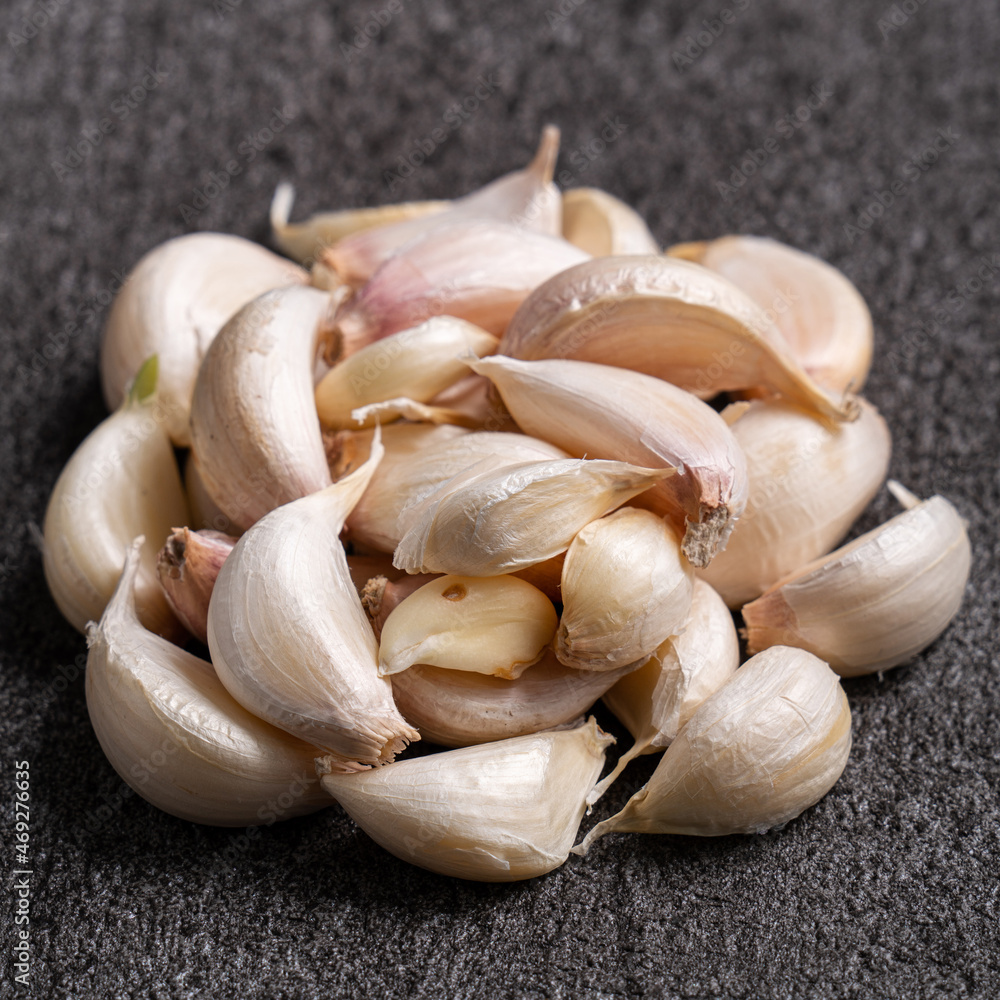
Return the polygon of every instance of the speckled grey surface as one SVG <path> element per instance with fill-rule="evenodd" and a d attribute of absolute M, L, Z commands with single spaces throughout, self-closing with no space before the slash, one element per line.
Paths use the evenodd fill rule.
<path fill-rule="evenodd" d="M 0 288 L 3 529 L 0 533 L 4 865 L 11 872 L 14 761 L 31 761 L 30 987 L 15 987 L 10 939 L 16 877 L 5 877 L 0 997 L 740 997 L 993 997 L 1000 994 L 998 907 L 998 473 L 1000 201 L 1000 10 L 986 0 L 828 4 L 739 0 L 692 6 L 564 0 L 534 5 L 406 2 L 244 4 L 240 0 L 14 1 L 0 11 L 3 144 L 0 159 Z M 832 260 L 858 284 L 875 314 L 878 352 L 867 393 L 888 418 L 896 439 L 891 473 L 921 495 L 942 491 L 969 521 L 975 560 L 966 602 L 951 630 L 908 668 L 846 685 L 854 712 L 855 751 L 839 784 L 820 804 L 780 833 L 706 841 L 616 835 L 548 877 L 515 886 L 472 886 L 423 873 L 379 851 L 338 809 L 256 831 L 252 838 L 175 821 L 126 792 L 90 732 L 78 662 L 84 644 L 50 603 L 32 533 L 60 467 L 103 412 L 95 363 L 99 330 L 120 275 L 154 244 L 191 229 L 217 229 L 265 240 L 268 198 L 279 179 L 293 179 L 301 194 L 295 211 L 462 193 L 524 161 L 545 121 L 564 128 L 563 181 L 601 185 L 637 205 L 663 243 L 735 231 L 769 234 Z M 651 759 L 632 767 L 598 810 L 608 815 L 651 773 Z M 730 182 L 749 148 L 765 160 L 739 188 Z M 425 163 L 397 180 L 400 158 L 431 144 Z M 867 529 L 893 511 L 882 494 L 858 525 Z M 198 197 L 231 160 L 238 169 L 212 198 Z M 481 88 L 475 112 L 449 112 Z M 619 133 L 598 152 L 609 118 Z M 878 207 L 898 180 L 892 205 Z"/>

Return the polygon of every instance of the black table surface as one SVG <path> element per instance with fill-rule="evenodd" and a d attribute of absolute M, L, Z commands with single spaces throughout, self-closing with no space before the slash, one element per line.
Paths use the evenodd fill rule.
<path fill-rule="evenodd" d="M 234 0 L 12 0 L 1 12 L 0 297 L 3 528 L 0 539 L 5 914 L 0 961 L 2 997 L 970 997 L 1000 996 L 998 909 L 998 448 L 1000 201 L 1000 8 L 986 0 L 822 4 L 728 0 L 694 5 L 566 0 L 529 4 L 391 0 L 261 5 Z M 831 260 L 856 283 L 874 312 L 877 354 L 866 391 L 894 431 L 891 474 L 919 495 L 944 494 L 968 521 L 975 559 L 965 603 L 949 631 L 907 667 L 845 684 L 854 714 L 854 751 L 841 780 L 822 802 L 779 832 L 717 839 L 613 835 L 549 876 L 510 886 L 468 884 L 423 872 L 381 851 L 337 808 L 249 832 L 214 829 L 172 819 L 129 793 L 103 756 L 88 721 L 83 688 L 83 639 L 61 619 L 46 590 L 36 538 L 50 489 L 71 452 L 104 414 L 96 370 L 100 329 L 122 277 L 148 248 L 189 230 L 221 230 L 267 242 L 268 200 L 280 179 L 297 185 L 296 219 L 320 209 L 459 195 L 526 161 L 546 121 L 562 127 L 561 184 L 601 186 L 637 206 L 662 244 L 739 232 L 769 235 Z M 30 876 L 13 875 L 15 762 L 31 762 Z M 29 887 L 30 986 L 15 983 L 10 932 L 20 878 Z M 654 758 L 629 768 L 585 825 L 616 810 L 651 774 Z M 867 530 L 896 511 L 883 490 L 854 530 Z"/>

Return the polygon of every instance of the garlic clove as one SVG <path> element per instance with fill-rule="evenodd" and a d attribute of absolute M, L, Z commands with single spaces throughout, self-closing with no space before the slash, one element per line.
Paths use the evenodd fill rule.
<path fill-rule="evenodd" d="M 835 419 L 851 419 L 855 413 L 849 399 L 839 403 L 813 382 L 795 359 L 776 326 L 751 298 L 722 276 L 688 261 L 662 256 L 621 256 L 597 258 L 563 270 L 528 295 L 505 331 L 498 351 L 523 360 L 566 358 L 634 369 L 663 379 L 705 398 L 725 390 L 760 389 L 786 396 L 809 409 Z"/>
<path fill-rule="evenodd" d="M 555 444 L 573 455 L 622 460 L 648 466 L 677 466 L 678 474 L 662 481 L 638 503 L 671 520 L 683 533 L 683 553 L 696 566 L 705 566 L 726 541 L 747 500 L 747 472 L 745 458 L 729 426 L 711 407 L 668 382 L 630 370 L 567 360 L 522 361 L 499 355 L 468 362 L 473 370 L 491 379 L 516 422 L 525 432 Z"/>
<path fill-rule="evenodd" d="M 193 531 L 186 527 L 174 529 L 157 556 L 157 573 L 162 588 L 173 611 L 190 634 L 203 644 L 207 644 L 207 620 L 209 603 L 216 580 L 223 564 L 238 540 L 233 537 L 213 530 Z"/>
<path fill-rule="evenodd" d="M 159 545 L 170 534 L 173 525 L 188 522 L 187 505 L 171 443 L 165 428 L 166 413 L 156 397 L 157 360 L 154 356 L 143 365 L 124 403 L 83 440 L 60 473 L 48 503 L 44 523 L 43 565 L 48 587 L 63 616 L 82 633 L 89 622 L 100 618 L 121 574 L 124 550 L 138 534 L 150 539 L 142 551 L 136 586 L 139 613 L 145 626 L 172 639 L 180 636 L 180 626 L 157 581 L 156 556 Z"/>
<path fill-rule="evenodd" d="M 479 881 L 514 881 L 542 875 L 565 863 L 585 807 L 584 798 L 602 768 L 606 746 L 613 740 L 591 720 L 577 729 L 515 738 L 402 761 L 371 772 L 349 775 L 323 774 L 320 763 L 321 782 L 362 829 L 381 846 L 402 859 L 441 874 Z"/>
<path fill-rule="evenodd" d="M 562 604 L 561 584 L 563 567 L 565 560 L 565 553 L 560 553 L 552 558 L 521 569 L 511 575 L 530 583 L 541 591 L 555 603 Z"/>
<path fill-rule="evenodd" d="M 605 704 L 628 729 L 636 742 L 620 757 L 613 771 L 598 784 L 588 800 L 591 804 L 597 801 L 630 761 L 638 756 L 662 750 L 672 742 L 700 704 L 727 682 L 739 667 L 740 659 L 739 641 L 730 611 L 719 595 L 704 581 L 695 579 L 690 616 L 681 633 L 664 641 L 644 665 L 621 678 L 603 697 Z"/>
<path fill-rule="evenodd" d="M 619 507 L 675 471 L 668 468 L 645 468 L 618 461 L 562 459 L 521 463 L 498 468 L 488 459 L 442 484 L 437 490 L 402 511 L 399 522 L 404 532 L 394 555 L 394 565 L 409 572 L 438 572 L 469 576 L 498 576 L 551 558 L 567 549 L 577 532 L 591 521 Z"/>
<path fill-rule="evenodd" d="M 395 423 L 381 428 L 380 435 L 385 454 L 373 478 L 375 484 L 387 469 L 393 469 L 397 463 L 411 458 L 436 444 L 469 433 L 466 429 L 449 425 L 435 426 L 412 423 Z M 367 429 L 358 431 L 327 432 L 325 443 L 329 467 L 334 480 L 340 479 L 363 464 L 369 456 L 375 430 Z"/>
<path fill-rule="evenodd" d="M 385 619 L 379 647 L 379 675 L 393 675 L 419 664 L 492 675 L 510 680 L 520 676 L 525 669 L 538 661 L 555 634 L 558 618 L 550 599 L 527 582 L 508 576 L 481 578 L 446 575 L 430 581 L 402 601 Z"/>
<path fill-rule="evenodd" d="M 393 567 L 391 561 L 391 556 L 381 553 L 362 555 L 347 555 L 347 561 L 350 575 L 355 588 L 364 605 L 364 595 L 368 589 L 368 585 L 374 578 L 381 578 L 386 584 L 403 579 L 408 579 L 405 574 Z M 376 630 L 376 639 L 378 634 Z"/>
<path fill-rule="evenodd" d="M 177 446 L 190 445 L 189 420 L 192 394 L 200 364 L 214 337 L 229 318 L 247 303 L 273 288 L 305 284 L 308 275 L 300 268 L 247 239 L 215 233 L 195 233 L 169 240 L 147 253 L 127 277 L 111 308 L 102 338 L 100 363 L 102 387 L 109 409 L 117 409 L 125 397 L 128 386 L 145 360 L 155 353 L 159 359 L 158 394 L 169 436 Z"/>
<path fill-rule="evenodd" d="M 556 236 L 560 233 L 562 212 L 560 195 L 552 180 L 561 135 L 557 127 L 549 125 L 544 128 L 535 157 L 527 167 L 501 177 L 475 192 L 451 203 L 445 212 L 428 214 L 376 228 L 368 228 L 337 243 L 324 254 L 323 260 L 349 284 L 358 285 L 368 281 L 385 262 L 404 247 L 442 228 L 477 220 L 490 219 L 529 231 Z"/>
<path fill-rule="evenodd" d="M 872 405 L 859 399 L 860 417 L 854 422 L 831 423 L 820 419 L 784 400 L 754 401 L 731 429 L 745 456 L 750 480 L 750 500 L 726 547 L 700 575 L 717 590 L 732 608 L 754 599 L 773 583 L 836 545 L 878 491 L 887 472 L 892 447 L 887 424 Z"/>
<path fill-rule="evenodd" d="M 369 577 L 359 591 L 362 603 L 371 624 L 377 640 L 381 641 L 382 630 L 389 615 L 404 600 L 427 583 L 440 578 L 437 574 L 424 574 L 408 575 L 392 566 L 389 558 L 391 574 L 381 573 Z M 352 572 L 352 578 L 358 583 Z"/>
<path fill-rule="evenodd" d="M 558 237 L 540 234 L 509 224 L 487 220 L 462 220 L 439 226 L 420 239 L 406 245 L 382 264 L 357 294 L 342 305 L 337 314 L 337 325 L 348 355 L 361 346 L 445 313 L 468 321 L 499 337 L 522 302 L 536 287 L 558 273 L 589 258 L 587 254 Z"/>
<path fill-rule="evenodd" d="M 236 703 L 216 677 L 211 665 L 143 628 L 135 612 L 135 591 L 140 572 L 142 544 L 140 537 L 127 553 L 122 577 L 99 623 L 91 623 L 87 634 L 89 650 L 86 673 L 86 700 L 92 724 L 104 752 L 119 775 L 138 794 L 157 807 L 184 820 L 222 826 L 248 826 L 301 815 L 323 808 L 330 801 L 314 776 L 315 748 L 259 720 Z"/>
<path fill-rule="evenodd" d="M 586 670 L 610 670 L 648 659 L 667 638 L 678 633 L 691 612 L 694 572 L 680 551 L 679 542 L 671 526 L 647 510 L 623 508 L 588 524 L 575 536 L 566 553 L 562 576 L 563 607 L 555 647 L 556 656 L 566 665 Z"/>
<path fill-rule="evenodd" d="M 585 854 L 595 840 L 611 832 L 666 833 L 705 836 L 763 832 L 784 825 L 820 800 L 834 785 L 845 767 L 851 746 L 851 713 L 837 676 L 822 660 L 803 650 L 777 646 L 749 659 L 724 685 L 700 705 L 665 752 L 648 783 L 617 814 L 594 827 L 573 853 Z"/>
<path fill-rule="evenodd" d="M 415 665 L 393 677 L 393 692 L 397 706 L 409 721 L 419 729 L 422 739 L 448 747 L 459 747 L 515 737 L 574 725 L 613 684 L 634 669 L 632 665 L 605 672 L 576 670 L 561 664 L 549 649 L 540 660 L 514 680 L 508 680 L 469 671 L 445 669 L 424 665 Z"/>
<path fill-rule="evenodd" d="M 364 406 L 351 411 L 351 418 L 356 425 L 365 428 L 401 419 L 436 425 L 450 425 L 473 429 L 481 426 L 477 417 L 456 409 L 431 405 L 405 397 L 398 397 Z"/>
<path fill-rule="evenodd" d="M 889 669 L 913 658 L 945 630 L 961 606 L 969 574 L 971 555 L 965 524 L 953 506 L 939 495 L 922 502 L 894 481 L 888 486 L 907 510 L 831 554 L 820 557 L 784 578 L 743 609 L 749 650 L 758 651 L 779 643 L 809 650 L 826 659 L 840 676 L 851 677 Z"/>
<path fill-rule="evenodd" d="M 198 456 L 199 472 L 210 497 L 242 531 L 275 507 L 329 486 L 330 475 L 314 401 L 313 366 L 319 344 L 329 332 L 331 296 L 311 288 L 289 288 L 267 293 L 238 312 L 222 330 L 207 352 L 196 382 L 191 418 L 192 439 Z"/>
<path fill-rule="evenodd" d="M 740 235 L 668 248 L 668 253 L 700 264 L 728 279 L 751 297 L 775 322 L 796 359 L 817 383 L 835 393 L 858 392 L 864 384 L 871 364 L 873 344 L 873 324 L 870 312 L 858 290 L 840 271 L 814 256 L 768 238 Z"/>
<path fill-rule="evenodd" d="M 259 717 L 327 751 L 341 770 L 355 770 L 385 763 L 419 735 L 395 710 L 389 680 L 378 678 L 376 640 L 354 586 L 339 535 L 345 516 L 365 489 L 383 451 L 376 434 L 369 460 L 354 473 L 325 489 L 275 509 L 246 532 L 224 564 L 213 591 L 208 618 L 208 643 L 219 678 L 239 703 Z"/>
<path fill-rule="evenodd" d="M 564 191 L 562 195 L 562 234 L 565 239 L 595 257 L 614 255 L 645 254 L 659 254 L 659 247 L 641 216 L 627 204 L 598 188 L 581 187 Z"/>

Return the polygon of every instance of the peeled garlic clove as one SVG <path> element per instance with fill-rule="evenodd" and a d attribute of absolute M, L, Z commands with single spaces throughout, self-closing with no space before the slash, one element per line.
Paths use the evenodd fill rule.
<path fill-rule="evenodd" d="M 316 389 L 316 407 L 321 423 L 327 428 L 356 428 L 358 423 L 352 418 L 352 410 L 403 396 L 424 404 L 468 374 L 468 367 L 458 358 L 464 355 L 481 356 L 495 352 L 498 339 L 473 324 L 448 316 L 437 316 L 420 325 L 367 345 L 334 366 L 322 379 Z M 372 416 L 364 426 L 374 426 L 375 420 Z"/>
<path fill-rule="evenodd" d="M 659 247 L 641 216 L 627 204 L 599 188 L 580 187 L 564 191 L 562 195 L 562 235 L 567 240 L 595 257 L 614 255 L 645 254 L 659 254 Z"/>
<path fill-rule="evenodd" d="M 135 612 L 135 591 L 141 563 L 141 538 L 128 551 L 121 579 L 100 621 L 89 626 L 86 689 L 88 711 L 98 740 L 115 770 L 132 789 L 155 806 L 184 820 L 222 826 L 252 826 L 278 818 L 274 803 L 281 803 L 280 818 L 291 818 L 321 809 L 330 803 L 314 775 L 315 748 L 259 720 L 235 702 L 216 677 L 211 664 L 144 629 Z"/>
<path fill-rule="evenodd" d="M 573 853 L 585 854 L 594 840 L 611 832 L 665 833 L 704 836 L 765 832 L 786 823 L 820 800 L 831 789 L 845 768 L 851 745 L 851 717 L 847 699 L 834 672 L 823 661 L 809 653 L 787 647 L 775 647 L 751 658 L 717 691 L 698 708 L 663 755 L 648 783 L 614 816 L 593 828 Z"/>
<path fill-rule="evenodd" d="M 750 481 L 750 500 L 727 546 L 701 574 L 733 608 L 755 598 L 774 582 L 835 546 L 878 491 L 887 473 L 891 449 L 890 431 L 875 408 L 859 398 L 860 416 L 856 421 L 834 424 L 817 418 L 792 403 L 780 400 L 754 401 L 731 429 L 745 455 Z"/>
<path fill-rule="evenodd" d="M 593 259 L 564 271 L 537 287 L 524 301 L 503 335 L 498 352 L 522 359 L 567 358 L 632 369 L 662 378 L 705 398 L 722 391 L 758 388 L 784 395 L 811 410 L 840 420 L 854 416 L 850 402 L 838 403 L 817 386 L 796 361 L 778 329 L 752 299 L 725 278 L 707 269 L 680 259 L 657 256 L 619 256 Z"/>
<path fill-rule="evenodd" d="M 394 675 L 418 663 L 455 670 L 461 670 L 513 679 L 538 660 L 555 633 L 558 619 L 553 605 L 543 593 L 524 581 L 508 576 L 481 578 L 446 575 L 427 583 L 401 602 L 388 616 L 382 630 L 379 648 L 379 672 L 381 676 Z"/>
<path fill-rule="evenodd" d="M 500 355 L 469 362 L 471 369 L 491 379 L 516 422 L 524 431 L 562 447 L 571 454 L 623 460 L 649 466 L 678 466 L 678 474 L 662 481 L 638 503 L 669 519 L 684 532 L 682 545 L 685 556 L 696 566 L 706 566 L 719 548 L 723 547 L 747 500 L 747 470 L 743 454 L 726 422 L 709 406 L 668 382 L 625 369 L 568 360 L 520 361 Z"/>
<path fill-rule="evenodd" d="M 393 677 L 393 694 L 400 711 L 418 728 L 424 740 L 448 747 L 461 747 L 566 727 L 576 723 L 613 684 L 633 669 L 632 665 L 607 672 L 579 671 L 561 664 L 549 649 L 541 659 L 517 678 L 508 680 L 469 671 L 445 669 L 424 665 L 415 665 Z"/>
<path fill-rule="evenodd" d="M 405 532 L 394 554 L 394 565 L 409 572 L 439 572 L 470 576 L 497 576 L 549 559 L 566 550 L 576 533 L 594 519 L 610 512 L 673 473 L 672 469 L 644 468 L 617 461 L 560 459 L 511 465 L 497 469 L 489 459 L 449 480 L 430 495 L 403 511 L 399 522 Z"/>
<path fill-rule="evenodd" d="M 352 236 L 377 228 L 385 229 L 400 223 L 441 213 L 451 205 L 448 201 L 422 201 L 318 213 L 301 223 L 291 224 L 289 220 L 295 196 L 294 187 L 288 183 L 280 183 L 275 191 L 270 208 L 270 223 L 275 240 L 282 251 L 303 264 L 315 266 L 318 257 L 331 247 Z"/>
<path fill-rule="evenodd" d="M 561 663 L 581 669 L 606 671 L 647 659 L 669 636 L 677 634 L 691 611 L 694 571 L 681 552 L 674 530 L 650 511 L 624 508 L 590 523 L 577 534 L 567 550 L 562 575 L 563 612 L 560 618 L 555 651 Z"/>
<path fill-rule="evenodd" d="M 399 858 L 441 874 L 479 881 L 514 881 L 539 876 L 565 863 L 585 807 L 585 798 L 602 767 L 607 745 L 613 740 L 591 720 L 574 730 L 525 736 L 402 761 L 371 772 L 349 775 L 321 774 L 322 785 L 372 839 Z"/>
<path fill-rule="evenodd" d="M 531 231 L 556 236 L 560 233 L 561 205 L 559 192 L 551 182 L 558 153 L 560 134 L 557 127 L 550 125 L 544 128 L 535 157 L 526 168 L 503 176 L 475 192 L 451 203 L 446 211 L 365 230 L 338 242 L 322 259 L 347 282 L 356 285 L 369 280 L 386 261 L 405 246 L 441 228 L 476 220 L 491 219 Z"/>
<path fill-rule="evenodd" d="M 861 391 L 871 364 L 873 341 L 872 315 L 857 289 L 840 271 L 816 257 L 768 238 L 740 235 L 673 247 L 666 253 L 694 261 L 724 276 L 748 294 L 775 321 L 792 353 L 814 381 L 834 392 Z"/>
<path fill-rule="evenodd" d="M 552 445 L 525 435 L 505 432 L 466 432 L 456 427 L 417 425 L 390 425 L 383 430 L 386 447 L 386 457 L 375 472 L 370 485 L 347 520 L 350 539 L 386 552 L 394 552 L 405 532 L 399 522 L 399 515 L 404 508 L 421 500 L 458 474 L 487 459 L 496 467 L 524 462 L 566 458 L 566 453 Z M 349 448 L 362 452 L 372 432 L 364 431 L 350 437 Z"/>
<path fill-rule="evenodd" d="M 236 311 L 266 291 L 283 286 L 305 284 L 308 276 L 302 269 L 254 243 L 238 237 L 213 233 L 195 233 L 169 240 L 147 253 L 130 273 L 112 305 L 102 339 L 100 364 L 103 393 L 110 409 L 116 409 L 124 399 L 128 385 L 146 359 L 155 353 L 159 358 L 158 393 L 169 435 L 177 446 L 190 445 L 189 418 L 193 390 L 201 361 L 219 330 Z"/>
<path fill-rule="evenodd" d="M 237 701 L 255 715 L 329 752 L 340 770 L 355 770 L 387 762 L 418 736 L 395 709 L 389 681 L 378 677 L 376 641 L 352 581 L 339 533 L 346 515 L 366 487 L 383 450 L 376 437 L 369 460 L 350 476 L 323 490 L 280 507 L 261 519 L 242 537 L 220 571 L 209 608 L 208 643 L 219 678 Z"/>
<path fill-rule="evenodd" d="M 739 640 L 730 612 L 721 597 L 704 581 L 695 579 L 690 616 L 681 633 L 664 641 L 644 665 L 623 677 L 603 697 L 605 704 L 628 729 L 635 740 L 634 745 L 620 757 L 613 771 L 598 784 L 588 800 L 591 804 L 599 799 L 628 763 L 637 756 L 662 750 L 672 742 L 697 708 L 735 674 L 740 662 Z"/>
<path fill-rule="evenodd" d="M 922 502 L 897 483 L 888 486 L 907 510 L 831 554 L 807 564 L 766 591 L 763 596 L 743 608 L 749 650 L 758 651 L 779 643 L 810 650 L 828 661 L 841 676 L 851 677 L 885 670 L 912 659 L 942 633 L 960 609 L 968 578 L 971 555 L 965 524 L 953 506 L 939 495 Z"/>
<path fill-rule="evenodd" d="M 164 425 L 165 411 L 160 408 L 156 395 L 157 363 L 156 357 L 147 360 L 122 406 L 87 436 L 63 468 L 49 500 L 44 521 L 44 570 L 49 589 L 63 616 L 82 633 L 90 620 L 99 620 L 120 576 L 125 549 L 138 534 L 150 539 L 142 551 L 136 586 L 140 617 L 147 628 L 172 638 L 180 636 L 180 626 L 158 584 L 155 558 L 160 544 L 171 533 L 173 525 L 188 522 L 187 505 L 171 443 Z"/>
<path fill-rule="evenodd" d="M 207 620 L 209 603 L 216 580 L 223 564 L 238 540 L 233 537 L 213 530 L 193 531 L 186 527 L 173 530 L 157 557 L 157 571 L 161 586 L 173 611 L 190 634 L 204 644 L 207 644 Z"/>
<path fill-rule="evenodd" d="M 588 255 L 561 238 L 540 234 L 509 224 L 473 218 L 439 226 L 420 239 L 405 246 L 383 264 L 353 298 L 346 301 L 337 314 L 337 324 L 349 355 L 357 345 L 366 344 L 443 314 L 467 320 L 499 336 L 523 301 L 536 287 L 563 270 L 588 259 Z"/>
<path fill-rule="evenodd" d="M 329 332 L 330 296 L 312 288 L 290 288 L 267 293 L 238 312 L 221 331 L 205 357 L 196 383 L 191 416 L 192 436 L 204 485 L 224 514 L 243 531 L 273 508 L 329 486 L 331 480 L 314 400 L 312 371 L 319 344 Z"/>

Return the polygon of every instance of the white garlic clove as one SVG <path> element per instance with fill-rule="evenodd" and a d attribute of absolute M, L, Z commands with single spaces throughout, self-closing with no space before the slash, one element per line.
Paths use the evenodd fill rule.
<path fill-rule="evenodd" d="M 320 344 L 330 331 L 330 296 L 312 288 L 290 288 L 267 293 L 245 307 L 228 322 L 212 344 L 201 367 L 195 389 L 191 418 L 192 437 L 204 486 L 221 511 L 243 531 L 273 508 L 329 486 L 330 476 L 314 400 L 312 367 Z"/>
<path fill-rule="evenodd" d="M 573 853 L 585 854 L 594 840 L 611 832 L 665 833 L 706 836 L 764 832 L 787 823 L 820 800 L 833 787 L 846 765 L 851 745 L 851 713 L 837 676 L 824 662 L 806 651 L 778 646 L 754 656 L 696 710 L 663 755 L 648 783 L 614 816 L 595 826 Z"/>
<path fill-rule="evenodd" d="M 128 551 L 121 580 L 99 623 L 89 625 L 86 682 L 87 706 L 96 735 L 112 766 L 130 787 L 153 805 L 184 820 L 222 826 L 249 826 L 310 813 L 330 804 L 314 775 L 315 748 L 261 721 L 236 703 L 216 677 L 211 665 L 143 628 L 135 612 L 135 590 L 140 568 L 141 537 Z"/>
<path fill-rule="evenodd" d="M 579 530 L 596 518 L 610 512 L 675 472 L 669 468 L 643 468 L 625 462 L 575 459 L 528 462 L 496 468 L 494 461 L 487 459 L 442 484 L 437 490 L 402 511 L 399 523 L 404 532 L 394 555 L 394 565 L 409 572 L 439 572 L 470 576 L 497 576 L 542 562 L 566 550 Z"/>
<path fill-rule="evenodd" d="M 154 356 L 142 367 L 125 402 L 84 439 L 62 470 L 49 500 L 44 521 L 44 570 L 49 589 L 62 614 L 78 631 L 85 631 L 88 622 L 100 618 L 123 570 L 123 553 L 134 537 L 144 535 L 148 540 L 143 549 L 136 587 L 140 618 L 149 629 L 169 637 L 179 637 L 182 630 L 159 585 L 156 570 L 156 552 L 175 524 L 185 524 L 190 516 L 172 447 L 165 426 L 166 411 L 161 408 L 156 395 L 157 361 Z"/>
<path fill-rule="evenodd" d="M 613 741 L 590 720 L 578 729 L 527 736 L 440 753 L 395 763 L 371 772 L 349 775 L 321 774 L 322 785 L 372 839 L 399 858 L 441 874 L 479 881 L 514 881 L 542 875 L 565 863 L 585 807 L 585 798 L 603 765 L 606 746 Z"/>
<path fill-rule="evenodd" d="M 558 618 L 550 600 L 530 583 L 508 576 L 481 578 L 446 575 L 428 582 L 402 601 L 385 619 L 379 647 L 379 674 L 396 675 L 417 663 L 514 679 L 539 660 L 557 630 Z"/>
<path fill-rule="evenodd" d="M 758 651 L 779 643 L 809 650 L 826 659 L 840 676 L 851 677 L 889 669 L 913 658 L 945 630 L 961 606 L 969 574 L 971 555 L 965 524 L 953 506 L 939 495 L 922 502 L 893 481 L 889 487 L 907 510 L 831 554 L 819 557 L 778 582 L 743 610 L 749 650 Z"/>
<path fill-rule="evenodd" d="M 399 419 L 435 425 L 448 425 L 474 429 L 480 427 L 479 420 L 466 412 L 455 409 L 427 404 L 407 397 L 397 397 L 391 399 L 366 405 L 353 410 L 350 415 L 354 424 L 363 428 L 373 427 L 377 424 L 388 424 Z"/>
<path fill-rule="evenodd" d="M 683 553 L 696 566 L 705 566 L 726 541 L 747 500 L 747 472 L 745 458 L 728 425 L 710 406 L 663 380 L 626 369 L 569 360 L 521 361 L 501 355 L 468 362 L 473 370 L 492 380 L 516 422 L 525 432 L 557 445 L 573 455 L 622 460 L 648 466 L 677 466 L 678 474 L 661 482 L 637 503 L 667 517 L 683 532 Z"/>
<path fill-rule="evenodd" d="M 795 359 L 777 327 L 751 298 L 722 276 L 688 261 L 663 256 L 619 256 L 596 258 L 564 270 L 536 288 L 515 313 L 501 339 L 499 352 L 524 360 L 567 358 L 632 369 L 662 378 L 704 398 L 726 390 L 761 389 L 789 397 L 812 411 L 837 419 L 853 418 L 854 411 L 849 399 L 839 403 L 813 382 Z"/>
<path fill-rule="evenodd" d="M 590 523 L 575 536 L 566 553 L 562 576 L 563 610 L 559 622 L 555 651 L 561 663 L 580 669 L 605 671 L 646 660 L 669 637 L 678 633 L 691 612 L 694 571 L 682 554 L 674 530 L 660 518 L 646 510 L 624 508 Z"/>
<path fill-rule="evenodd" d="M 871 364 L 873 344 L 872 317 L 859 291 L 840 271 L 816 257 L 768 238 L 740 235 L 670 247 L 666 253 L 688 259 L 717 272 L 747 293 L 777 325 L 794 356 L 816 383 L 834 392 L 861 391 Z"/>
<path fill-rule="evenodd" d="M 564 191 L 562 195 L 562 234 L 564 238 L 593 256 L 644 254 L 659 254 L 659 247 L 641 216 L 627 204 L 598 188 L 581 187 Z"/>
<path fill-rule="evenodd" d="M 329 752 L 342 770 L 355 770 L 385 763 L 419 735 L 396 711 L 389 681 L 378 677 L 376 641 L 354 585 L 339 534 L 346 515 L 366 487 L 383 451 L 376 435 L 369 460 L 353 473 L 330 487 L 273 510 L 245 533 L 223 566 L 212 594 L 208 620 L 208 643 L 219 678 L 239 703 L 257 716 Z"/>
<path fill-rule="evenodd" d="M 148 356 L 159 356 L 159 398 L 170 437 L 177 446 L 190 445 L 189 420 L 192 395 L 200 363 L 219 330 L 241 307 L 265 292 L 282 286 L 306 284 L 308 276 L 301 268 L 246 239 L 215 233 L 195 233 L 169 240 L 147 253 L 127 277 L 111 308 L 102 338 L 100 363 L 103 392 L 110 409 L 116 409 L 125 397 L 127 386 Z"/>
<path fill-rule="evenodd" d="M 755 598 L 782 577 L 829 550 L 841 540 L 881 486 L 888 469 L 892 442 L 886 423 L 874 407 L 859 398 L 860 416 L 855 422 L 832 423 L 818 418 L 784 400 L 755 400 L 731 428 L 746 457 L 750 483 L 750 500 L 726 547 L 700 575 L 717 590 L 732 608 Z"/>

